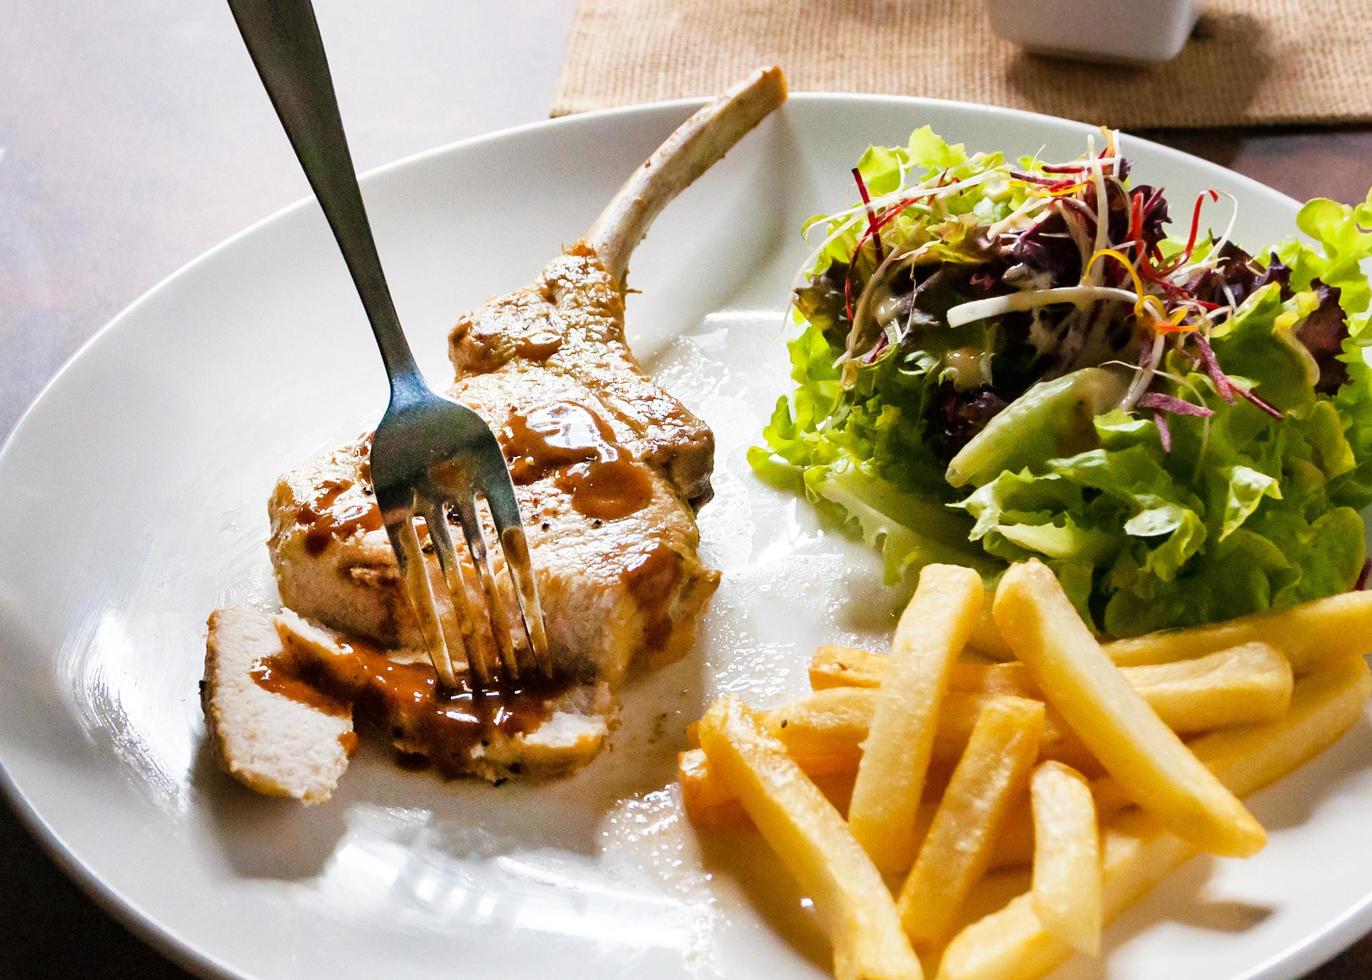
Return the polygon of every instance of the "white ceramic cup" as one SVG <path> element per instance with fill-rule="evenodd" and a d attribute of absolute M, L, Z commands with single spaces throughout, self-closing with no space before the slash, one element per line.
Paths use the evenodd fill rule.
<path fill-rule="evenodd" d="M 996 34 L 1035 53 L 1108 63 L 1149 64 L 1166 61 L 1176 56 L 1184 46 L 1198 18 L 1204 0 L 986 0 L 991 25 Z"/>

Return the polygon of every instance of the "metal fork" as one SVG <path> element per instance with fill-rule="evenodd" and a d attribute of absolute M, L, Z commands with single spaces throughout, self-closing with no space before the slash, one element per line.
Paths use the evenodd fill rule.
<path fill-rule="evenodd" d="M 448 527 L 450 510 L 461 526 L 507 679 L 518 680 L 521 670 L 507 610 L 491 568 L 477 508 L 477 497 L 485 498 L 515 587 L 522 629 L 539 670 L 550 676 L 552 668 L 534 574 L 513 486 L 500 446 L 487 423 L 468 407 L 434 393 L 425 383 L 401 328 L 376 250 L 353 167 L 322 42 L 310 0 L 228 0 L 230 8 L 268 94 L 334 234 L 369 319 L 390 380 L 389 405 L 375 433 L 369 460 L 376 496 L 404 584 L 440 683 L 451 688 L 458 684 L 413 519 L 423 517 L 451 599 L 470 671 L 483 689 L 502 677 L 501 666 L 488 663 L 467 598 L 467 572 L 456 555 Z"/>

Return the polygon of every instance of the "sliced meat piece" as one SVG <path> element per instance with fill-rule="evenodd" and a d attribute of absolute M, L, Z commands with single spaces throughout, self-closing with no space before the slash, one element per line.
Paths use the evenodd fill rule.
<path fill-rule="evenodd" d="M 209 618 L 205 674 L 202 689 L 202 702 L 213 744 L 225 769 L 238 780 L 259 793 L 317 803 L 329 799 L 357 743 L 349 707 L 291 678 L 290 657 L 270 616 L 253 608 L 231 607 L 215 611 Z"/>
<path fill-rule="evenodd" d="M 483 694 L 466 689 L 453 692 L 439 691 L 436 673 L 421 651 L 376 651 L 309 623 L 288 610 L 275 619 L 282 643 L 291 652 L 298 676 L 316 690 L 352 704 L 357 723 L 379 729 L 401 753 L 421 756 L 445 776 L 477 775 L 495 782 L 513 776 L 536 779 L 561 775 L 584 764 L 599 752 L 613 723 L 613 704 L 607 684 L 544 679 Z"/>
<path fill-rule="evenodd" d="M 445 776 L 476 775 L 494 781 L 514 776 L 544 778 L 559 775 L 585 764 L 600 750 L 613 724 L 613 702 L 606 683 L 542 682 L 536 687 L 504 689 L 487 698 L 465 691 L 439 694 L 434 671 L 420 651 L 377 651 L 344 639 L 287 611 L 275 617 L 246 607 L 217 610 L 210 618 L 203 700 L 213 742 L 229 774 L 258 792 L 316 803 L 329 799 L 357 743 L 353 720 L 382 732 L 400 753 L 424 758 Z"/>

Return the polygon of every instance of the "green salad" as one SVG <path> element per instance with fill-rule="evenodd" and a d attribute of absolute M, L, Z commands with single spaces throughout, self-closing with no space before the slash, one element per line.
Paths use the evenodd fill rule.
<path fill-rule="evenodd" d="M 1372 253 L 1372 197 L 1354 208 L 1319 198 L 1302 207 L 1297 222 L 1302 235 L 1250 253 L 1215 228 L 1232 226 L 1237 202 L 1217 189 L 1189 201 L 1173 227 L 1164 190 L 1133 181 L 1118 133 L 1102 131 L 1076 160 L 1057 163 L 964 151 L 924 127 L 902 147 L 870 147 L 853 170 L 859 202 L 806 223 L 807 236 L 822 239 L 797 280 L 791 309 L 799 333 L 788 343 L 795 389 L 781 398 L 749 462 L 765 480 L 803 493 L 882 549 L 889 583 L 911 582 L 921 565 L 935 561 L 973 565 L 992 583 L 1009 563 L 1035 556 L 1051 565 L 1083 616 L 1103 633 L 1118 636 L 1209 622 L 1322 597 L 1363 585 L 1366 556 L 1360 510 L 1372 502 L 1372 373 L 1363 359 L 1371 294 L 1360 263 Z"/>

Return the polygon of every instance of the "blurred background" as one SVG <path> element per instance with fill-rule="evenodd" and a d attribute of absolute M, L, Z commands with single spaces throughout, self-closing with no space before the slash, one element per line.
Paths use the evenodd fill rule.
<path fill-rule="evenodd" d="M 6 0 L 0 30 L 0 437 L 4 436 L 55 369 L 101 325 L 157 282 L 215 244 L 307 194 L 309 189 L 252 68 L 226 5 L 215 0 L 121 0 L 113 4 L 69 5 L 36 0 Z M 524 0 L 512 4 L 450 0 L 405 0 L 400 5 L 347 0 L 322 0 L 316 5 L 356 163 L 362 171 L 444 143 L 546 117 L 553 98 L 572 12 L 571 0 Z"/>

